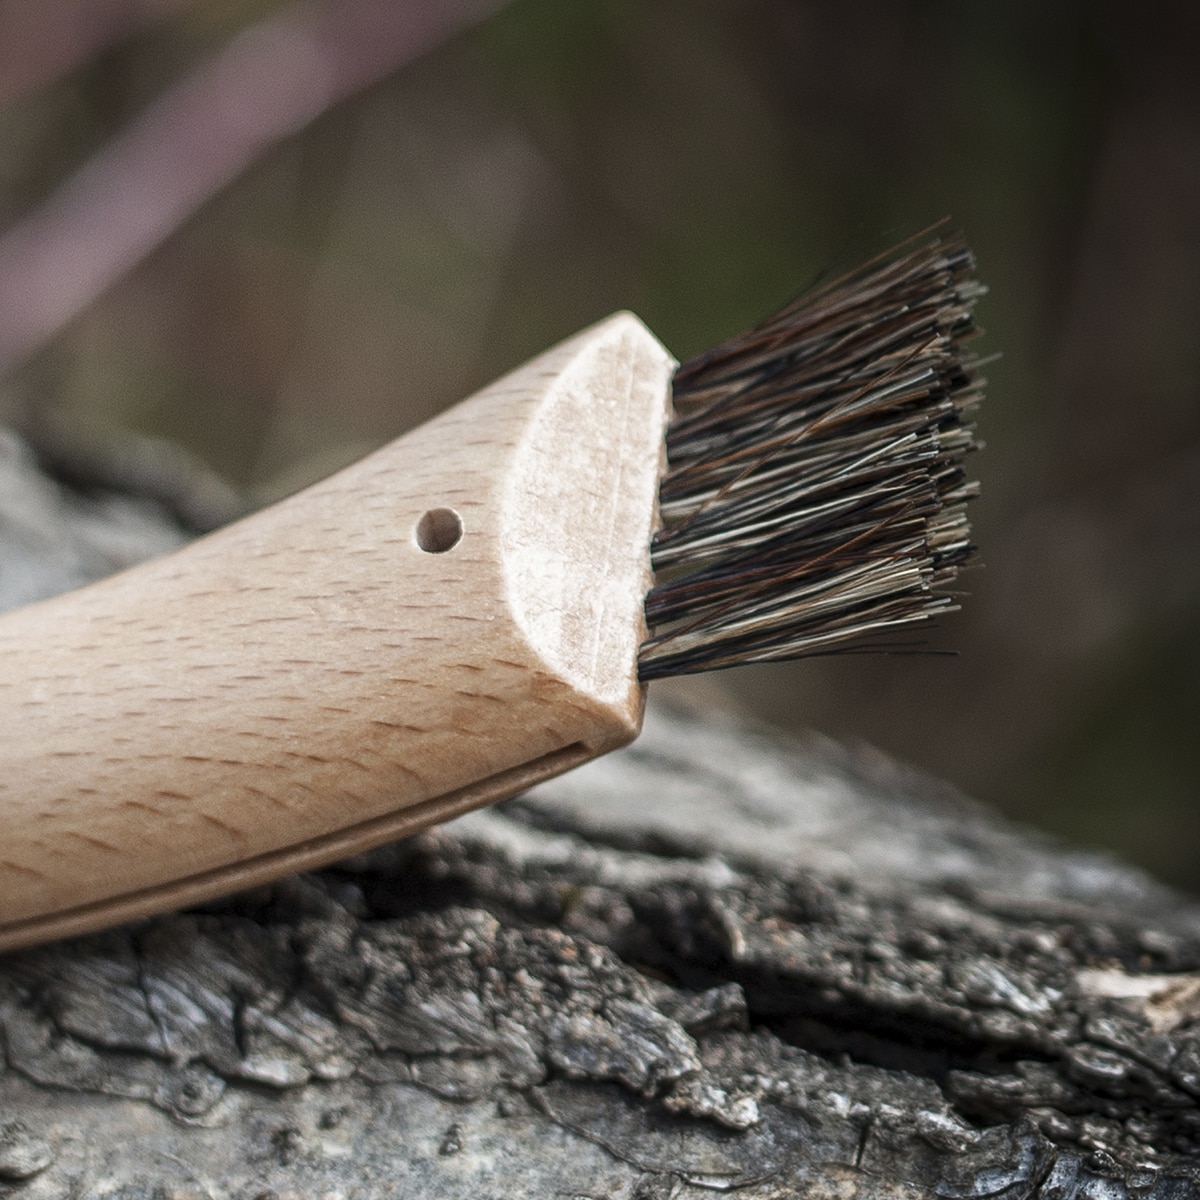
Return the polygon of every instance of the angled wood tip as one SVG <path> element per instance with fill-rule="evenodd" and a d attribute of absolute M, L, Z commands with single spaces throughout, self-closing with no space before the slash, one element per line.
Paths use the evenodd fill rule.
<path fill-rule="evenodd" d="M 652 581 L 649 547 L 657 521 L 657 490 L 664 462 L 664 437 L 670 409 L 670 381 L 676 362 L 637 317 L 619 312 L 560 347 L 567 361 L 549 380 L 514 455 L 503 502 L 500 537 L 509 598 L 517 622 L 550 669 L 600 703 L 627 710 L 632 737 L 641 725 L 642 690 L 636 682 L 638 649 L 645 636 L 644 600 Z"/>

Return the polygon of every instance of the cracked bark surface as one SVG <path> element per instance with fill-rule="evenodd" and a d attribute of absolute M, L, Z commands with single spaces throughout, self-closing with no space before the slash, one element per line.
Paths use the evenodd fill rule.
<path fill-rule="evenodd" d="M 383 851 L 197 911 L 0 959 L 0 1196 L 399 1196 L 778 1197 L 1013 1197 L 1182 1200 L 1200 1191 L 1200 907 L 1118 864 L 1017 831 L 943 786 L 865 751 L 851 751 L 816 737 L 793 743 L 729 722 L 659 707 L 637 744 L 510 803 Z M 11 442 L 0 460 L 0 580 L 9 604 L 123 564 L 134 542 L 108 537 L 101 509 L 150 532 L 145 553 L 183 535 L 145 498 L 64 492 Z"/>

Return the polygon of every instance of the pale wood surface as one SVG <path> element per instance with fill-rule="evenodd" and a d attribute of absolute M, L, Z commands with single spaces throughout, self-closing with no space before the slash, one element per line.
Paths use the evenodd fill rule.
<path fill-rule="evenodd" d="M 86 929 L 235 890 L 364 849 L 513 792 L 632 739 L 641 725 L 642 695 L 635 673 L 673 360 L 635 317 L 621 313 L 542 356 L 420 429 L 313 488 L 177 552 L 75 593 L 8 615 L 0 624 L 0 949 Z M 414 533 L 424 513 L 445 507 L 460 515 L 462 538 L 444 553 L 426 553 Z"/>

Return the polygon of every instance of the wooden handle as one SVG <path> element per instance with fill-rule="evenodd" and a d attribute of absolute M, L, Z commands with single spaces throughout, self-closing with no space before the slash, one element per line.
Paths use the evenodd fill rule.
<path fill-rule="evenodd" d="M 620 313 L 543 355 L 421 428 L 307 491 L 160 560 L 0 620 L 0 951 L 221 895 L 382 843 L 507 795 L 634 738 L 640 727 L 643 697 L 636 674 L 673 360 L 636 318 Z"/>

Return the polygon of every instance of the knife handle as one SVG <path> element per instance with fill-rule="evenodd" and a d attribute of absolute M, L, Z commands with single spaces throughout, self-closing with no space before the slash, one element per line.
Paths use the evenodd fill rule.
<path fill-rule="evenodd" d="M 222 895 L 381 844 L 499 799 L 633 739 L 640 727 L 644 699 L 636 669 L 674 360 L 635 317 L 620 313 L 548 352 L 418 429 L 318 485 L 168 556 L 0 620 L 0 951 L 82 932 Z"/>

